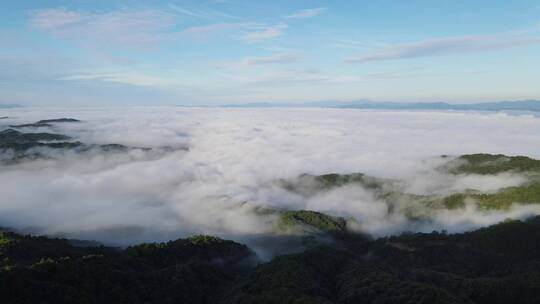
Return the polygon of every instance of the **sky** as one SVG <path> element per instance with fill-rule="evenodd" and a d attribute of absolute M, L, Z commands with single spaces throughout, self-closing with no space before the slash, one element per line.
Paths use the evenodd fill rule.
<path fill-rule="evenodd" d="M 119 1 L 59 0 L 22 1 L 6 0 L 0 2 L 0 103 L 13 103 L 32 106 L 106 106 L 211 105 L 262 102 L 350 101 L 359 100 L 411 102 L 443 101 L 457 103 L 505 100 L 540 99 L 540 0 L 500 0 L 323 1 L 287 0 L 263 1 L 232 0 L 162 1 L 123 0 Z"/>

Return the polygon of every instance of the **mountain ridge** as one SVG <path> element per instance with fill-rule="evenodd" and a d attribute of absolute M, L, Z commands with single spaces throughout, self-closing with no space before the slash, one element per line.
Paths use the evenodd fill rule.
<path fill-rule="evenodd" d="M 265 102 L 259 103 L 229 104 L 223 105 L 220 107 L 231 108 L 327 108 L 350 109 L 369 109 L 392 110 L 450 110 L 473 111 L 540 111 L 540 100 L 501 101 L 477 103 L 459 103 L 437 102 L 376 102 L 368 100 L 359 100 L 350 102 L 336 101 L 323 101 L 299 103 L 281 103 Z"/>

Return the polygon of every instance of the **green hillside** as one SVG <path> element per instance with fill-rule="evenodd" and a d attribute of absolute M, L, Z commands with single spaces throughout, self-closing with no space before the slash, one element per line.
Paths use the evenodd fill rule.
<path fill-rule="evenodd" d="M 470 154 L 451 159 L 443 166 L 439 168 L 443 173 L 459 175 L 471 174 L 488 175 L 504 173 L 522 174 L 529 181 L 519 186 L 504 188 L 497 191 L 485 193 L 473 190 L 445 195 L 436 194 L 432 195 L 418 195 L 405 192 L 403 185 L 406 181 L 393 180 L 374 177 L 359 173 L 344 174 L 302 175 L 295 180 L 280 181 L 280 185 L 287 190 L 301 195 L 308 196 L 346 186 L 357 186 L 373 193 L 374 197 L 386 203 L 391 212 L 405 212 L 411 219 L 418 218 L 424 218 L 436 209 L 457 209 L 465 207 L 467 203 L 475 204 L 482 209 L 508 209 L 514 204 L 540 204 L 540 161 L 527 157 L 484 154 Z M 474 189 L 475 185 L 471 185 L 470 189 Z"/>
<path fill-rule="evenodd" d="M 143 244 L 123 249 L 104 247 L 75 247 L 70 240 L 26 236 L 8 232 L 0 233 L 0 300 L 4 303 L 329 303 L 431 303 L 537 303 L 540 291 L 540 216 L 526 221 L 509 221 L 468 233 L 449 235 L 440 233 L 410 234 L 374 240 L 352 235 L 333 244 L 313 247 L 301 253 L 276 257 L 268 263 L 257 263 L 252 252 L 244 245 L 208 236 L 201 236 L 164 243 Z"/>
<path fill-rule="evenodd" d="M 289 211 L 284 211 L 279 214 L 279 228 L 285 231 L 301 227 L 311 228 L 319 232 L 347 232 L 347 223 L 345 219 L 340 217 L 334 217 L 318 212 L 306 210 L 287 210 Z"/>
<path fill-rule="evenodd" d="M 494 174 L 505 172 L 540 172 L 540 160 L 533 159 L 525 156 L 508 156 L 500 154 L 495 155 L 491 154 L 470 154 L 468 155 L 462 155 L 455 160 L 450 162 L 449 165 L 454 165 L 457 167 L 449 169 L 451 173 L 458 174 Z"/>

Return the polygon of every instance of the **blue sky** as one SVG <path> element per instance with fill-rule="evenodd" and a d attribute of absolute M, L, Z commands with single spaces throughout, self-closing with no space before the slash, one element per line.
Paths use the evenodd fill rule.
<path fill-rule="evenodd" d="M 0 2 L 0 102 L 42 106 L 199 105 L 256 102 L 303 102 L 328 100 L 421 101 L 474 102 L 501 100 L 540 99 L 540 1 L 519 0 L 515 1 L 432 0 L 416 1 L 244 1 L 237 0 L 163 1 L 95 1 L 83 0 L 61 1 L 25 1 L 8 0 Z"/>

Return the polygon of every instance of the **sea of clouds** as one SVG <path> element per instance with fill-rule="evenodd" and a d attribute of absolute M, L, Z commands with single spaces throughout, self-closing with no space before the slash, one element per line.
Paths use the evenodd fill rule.
<path fill-rule="evenodd" d="M 34 233 L 97 240 L 108 244 L 125 245 L 143 241 L 161 241 L 202 233 L 232 238 L 240 241 L 275 232 L 274 217 L 257 215 L 256 206 L 287 209 L 308 209 L 357 219 L 359 230 L 378 236 L 410 231 L 429 231 L 436 229 L 458 232 L 492 224 L 508 218 L 520 218 L 540 212 L 536 206 L 517 206 L 507 211 L 482 211 L 470 206 L 462 210 L 437 212 L 430 223 L 412 223 L 399 213 L 390 214 L 387 205 L 377 199 L 372 192 L 357 186 L 348 186 L 312 196 L 303 196 L 283 190 L 274 181 L 281 179 L 293 179 L 304 173 L 314 174 L 359 172 L 378 177 L 403 180 L 407 192 L 419 194 L 448 194 L 472 188 L 485 192 L 524 183 L 525 177 L 507 173 L 496 176 L 449 175 L 433 170 L 447 160 L 439 155 L 458 155 L 468 153 L 499 153 L 540 158 L 540 118 L 526 114 L 515 115 L 504 113 L 405 111 L 378 111 L 342 109 L 242 109 L 161 107 L 156 108 L 50 109 L 26 108 L 0 110 L 0 116 L 10 117 L 0 120 L 0 131 L 10 124 L 28 123 L 43 119 L 70 117 L 80 119 L 83 123 L 64 123 L 38 130 L 68 135 L 87 144 L 122 144 L 135 147 L 155 148 L 151 150 L 136 149 L 125 153 L 78 153 L 48 151 L 54 158 L 0 166 L 0 225 Z"/>

